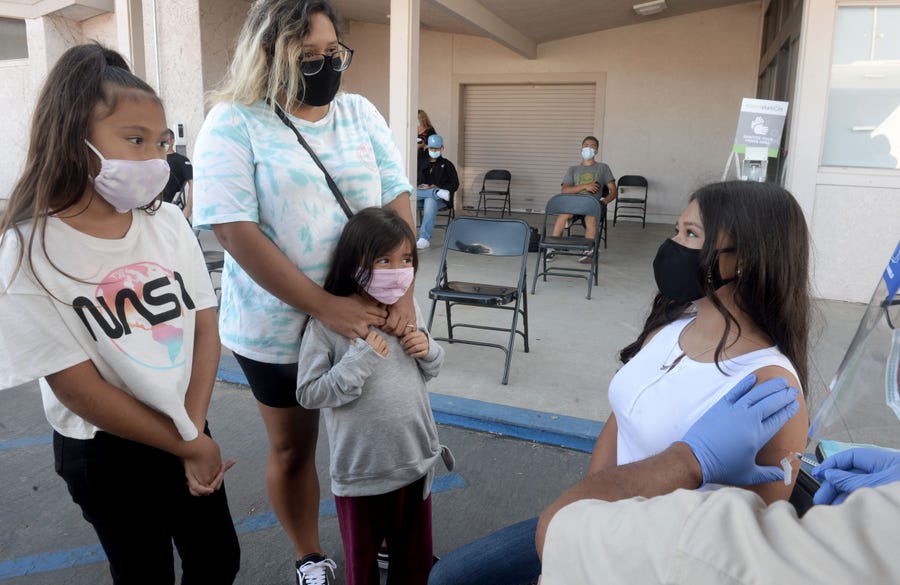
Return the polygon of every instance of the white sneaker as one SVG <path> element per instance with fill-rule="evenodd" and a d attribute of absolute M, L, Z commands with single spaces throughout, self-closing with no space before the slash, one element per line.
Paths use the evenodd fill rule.
<path fill-rule="evenodd" d="M 448 190 L 444 189 L 437 189 L 435 193 L 436 197 L 437 197 L 445 201 L 449 202 L 450 198 L 450 194 Z"/>
<path fill-rule="evenodd" d="M 330 585 L 334 577 L 334 571 L 337 566 L 333 560 L 324 556 L 319 556 L 320 560 L 316 561 L 310 560 L 300 565 L 296 568 L 297 574 L 297 580 L 299 585 Z M 328 572 L 332 574 L 329 580 Z"/>
<path fill-rule="evenodd" d="M 423 238 L 419 238 L 416 243 L 416 248 L 420 250 L 422 250 L 430 247 L 430 242 L 427 240 Z"/>

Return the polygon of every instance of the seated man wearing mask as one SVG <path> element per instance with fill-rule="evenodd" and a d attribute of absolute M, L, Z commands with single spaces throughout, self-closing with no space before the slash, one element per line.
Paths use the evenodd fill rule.
<path fill-rule="evenodd" d="M 593 195 L 601 203 L 602 215 L 598 225 L 598 218 L 590 216 L 585 217 L 585 238 L 593 240 L 606 214 L 606 206 L 617 198 L 617 190 L 616 181 L 608 165 L 595 159 L 599 148 L 599 140 L 593 136 L 586 136 L 582 142 L 581 163 L 568 169 L 562 181 L 560 193 L 569 194 L 586 194 Z M 572 214 L 560 214 L 556 219 L 551 235 L 557 237 L 561 236 L 566 227 L 567 223 L 573 219 Z M 590 263 L 592 251 L 587 251 L 578 261 L 582 263 Z M 556 252 L 548 249 L 547 260 L 553 260 Z"/>
<path fill-rule="evenodd" d="M 420 250 L 428 248 L 438 210 L 449 207 L 452 195 L 459 187 L 459 181 L 456 169 L 452 162 L 442 157 L 443 149 L 443 138 L 439 135 L 433 134 L 427 138 L 427 156 L 420 161 L 417 174 L 417 205 L 423 209 L 422 221 L 419 230 L 419 238 L 415 245 Z"/>

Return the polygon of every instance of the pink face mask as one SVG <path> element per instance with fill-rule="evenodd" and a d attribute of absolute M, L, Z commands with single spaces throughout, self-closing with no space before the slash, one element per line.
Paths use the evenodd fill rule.
<path fill-rule="evenodd" d="M 101 171 L 92 179 L 94 190 L 120 213 L 124 213 L 148 204 L 165 188 L 170 176 L 169 164 L 164 159 L 153 159 L 137 161 L 104 158 L 95 146 L 85 139 L 86 144 L 101 159 Z"/>
<path fill-rule="evenodd" d="M 391 269 L 376 269 L 371 271 L 370 281 L 364 290 L 371 296 L 378 301 L 386 305 L 391 305 L 398 301 L 408 290 L 414 278 L 414 269 L 411 267 L 407 268 Z"/>

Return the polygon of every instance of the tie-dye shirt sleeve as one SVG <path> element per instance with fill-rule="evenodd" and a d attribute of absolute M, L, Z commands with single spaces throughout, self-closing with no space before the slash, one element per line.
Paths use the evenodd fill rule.
<path fill-rule="evenodd" d="M 392 133 L 382 116 L 374 106 L 366 100 L 362 100 L 361 105 L 365 113 L 366 126 L 373 145 L 375 156 L 381 176 L 382 194 L 382 205 L 385 206 L 402 193 L 412 193 L 412 188 L 407 175 L 403 169 L 401 154 L 394 141 Z"/>

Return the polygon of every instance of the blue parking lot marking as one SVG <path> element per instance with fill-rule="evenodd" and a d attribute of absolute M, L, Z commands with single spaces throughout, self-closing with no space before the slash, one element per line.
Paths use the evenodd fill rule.
<path fill-rule="evenodd" d="M 0 562 L 0 580 L 8 579 L 107 561 L 101 546 L 97 544 L 60 551 L 38 554 Z M 235 528 L 239 535 L 265 530 L 279 526 L 274 513 L 270 512 L 234 520 Z M 432 493 L 439 493 L 466 487 L 466 481 L 457 472 L 434 478 Z M 320 518 L 337 515 L 333 498 L 321 501 L 319 510 Z"/>
<path fill-rule="evenodd" d="M 12 449 L 30 447 L 32 446 L 48 444 L 52 442 L 52 436 L 51 434 L 37 436 L 20 438 L 16 439 L 10 439 L 0 440 L 0 451 Z"/>

